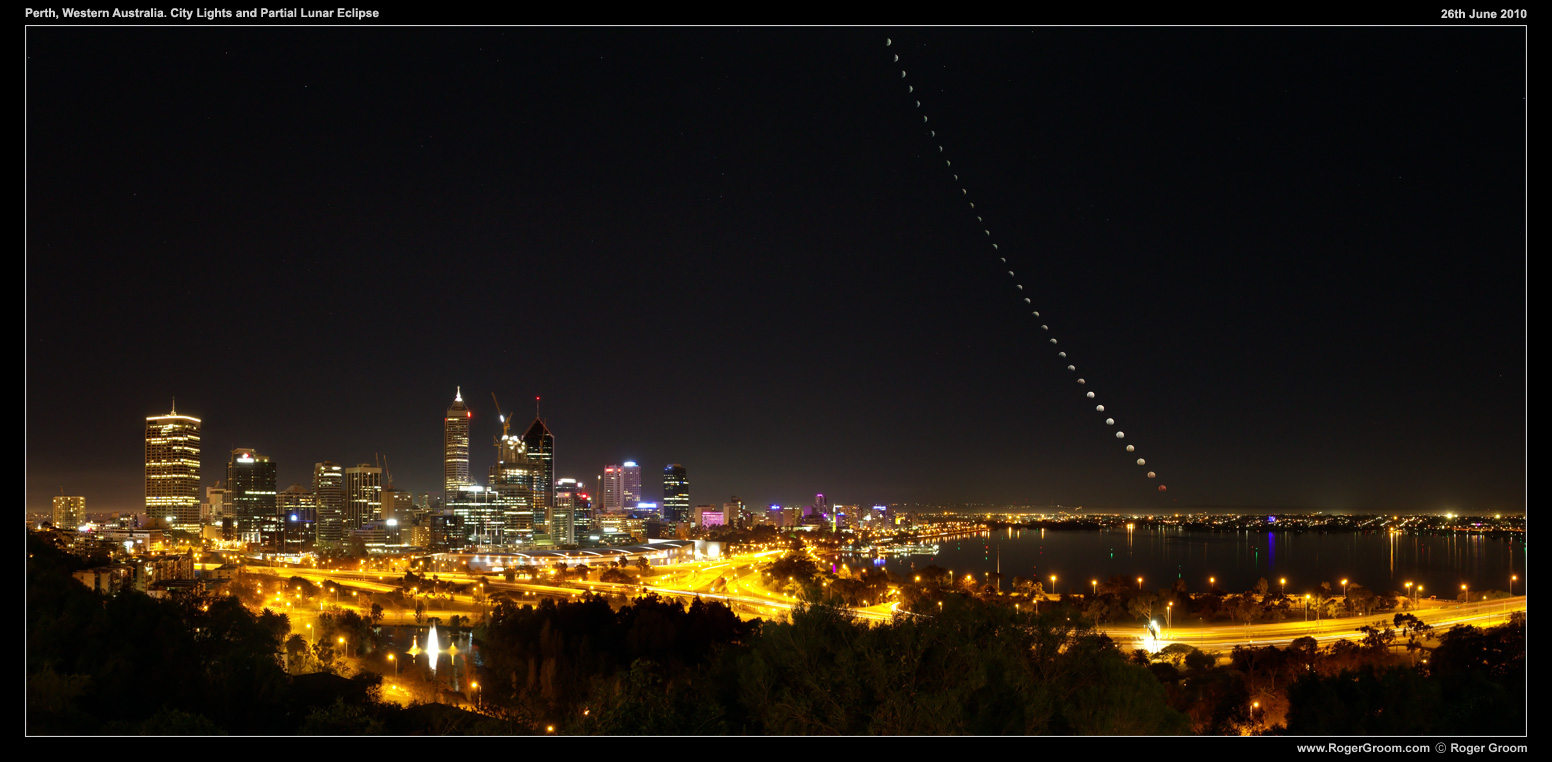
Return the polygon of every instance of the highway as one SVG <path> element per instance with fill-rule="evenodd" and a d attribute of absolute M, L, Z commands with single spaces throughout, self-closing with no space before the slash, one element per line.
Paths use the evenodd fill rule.
<path fill-rule="evenodd" d="M 438 572 L 439 580 L 461 584 L 485 582 L 487 596 L 504 591 L 524 597 L 578 597 L 589 592 L 632 597 L 649 591 L 665 597 L 722 601 L 744 618 L 784 619 L 800 600 L 765 588 L 758 566 L 786 552 L 781 550 L 769 550 L 735 557 L 654 567 L 639 585 L 595 581 L 513 582 L 457 572 Z M 1306 635 L 1324 644 L 1340 639 L 1359 640 L 1358 627 L 1393 625 L 1394 611 L 1360 616 L 1216 626 L 1167 627 L 1165 621 L 1158 621 L 1159 639 L 1149 642 L 1149 632 L 1140 625 L 1103 624 L 1099 629 L 1126 649 L 1145 647 L 1157 649 L 1172 643 L 1183 643 L 1208 651 L 1224 651 L 1240 645 L 1285 645 Z M 1456 625 L 1489 626 L 1506 622 L 1512 613 L 1528 611 L 1526 595 L 1499 600 L 1467 603 L 1424 601 L 1422 607 L 1406 610 L 1434 628 L 1434 637 Z M 378 571 L 324 570 L 249 566 L 250 573 L 273 574 L 285 579 L 296 575 L 320 585 L 333 582 L 376 594 L 397 591 L 397 575 Z M 886 601 L 876 605 L 850 610 L 861 619 L 874 622 L 888 622 L 894 615 L 894 603 Z M 426 611 L 427 617 L 481 612 L 481 604 L 469 596 L 452 596 L 455 609 Z M 403 621 L 403 615 L 394 612 L 388 619 Z M 355 607 L 364 612 L 369 603 Z"/>

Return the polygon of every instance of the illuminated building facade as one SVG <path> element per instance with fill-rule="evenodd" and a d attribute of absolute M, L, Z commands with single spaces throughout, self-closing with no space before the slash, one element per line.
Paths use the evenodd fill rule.
<path fill-rule="evenodd" d="M 85 523 L 84 496 L 55 496 L 52 500 L 52 524 L 56 529 L 67 530 L 72 530 L 76 529 Z"/>
<path fill-rule="evenodd" d="M 278 514 L 276 495 L 276 464 L 251 448 L 240 448 L 232 451 L 227 469 L 227 480 L 238 537 L 243 542 L 260 544 L 278 549 L 282 542 L 283 525 Z"/>
<path fill-rule="evenodd" d="M 175 408 L 168 415 L 147 417 L 145 437 L 145 511 L 150 518 L 167 520 L 171 528 L 200 533 L 200 419 L 178 415 Z"/>
<path fill-rule="evenodd" d="M 523 436 L 527 456 L 536 470 L 532 499 L 535 523 L 539 525 L 539 531 L 547 531 L 553 536 L 557 534 L 555 524 L 554 440 L 553 435 L 542 420 L 536 417 Z"/>
<path fill-rule="evenodd" d="M 303 545 L 316 539 L 317 515 L 317 504 L 314 492 L 303 485 L 294 484 L 276 494 L 276 503 L 283 529 L 283 546 L 286 551 L 297 551 Z"/>
<path fill-rule="evenodd" d="M 555 485 L 555 508 L 552 514 L 552 536 L 557 545 L 574 544 L 579 542 L 578 538 L 586 536 L 594 527 L 590 497 L 581 484 L 573 479 L 561 479 Z"/>
<path fill-rule="evenodd" d="M 382 469 L 364 463 L 357 466 L 344 469 L 344 512 L 342 528 L 345 535 L 357 529 L 367 522 L 380 518 L 382 503 Z"/>
<path fill-rule="evenodd" d="M 640 466 L 632 461 L 626 461 L 621 467 L 621 478 L 622 508 L 631 509 L 643 499 L 641 484 Z"/>
<path fill-rule="evenodd" d="M 344 476 L 342 467 L 332 462 L 325 461 L 315 464 L 313 484 L 317 515 L 316 535 L 318 540 L 336 542 L 342 540 L 344 535 Z"/>
<path fill-rule="evenodd" d="M 478 485 L 467 485 L 460 488 L 447 499 L 447 511 L 432 516 L 433 548 L 443 543 L 449 549 L 460 549 L 472 546 L 496 549 L 505 543 L 505 522 L 504 507 L 499 501 L 499 494 Z M 438 516 L 449 517 L 438 521 Z"/>
<path fill-rule="evenodd" d="M 444 418 L 444 500 L 450 502 L 461 487 L 471 484 L 469 476 L 469 426 L 472 415 L 461 398 L 461 387 L 456 392 L 454 403 L 447 409 Z"/>
<path fill-rule="evenodd" d="M 624 506 L 622 488 L 623 475 L 620 465 L 606 465 L 602 477 L 602 490 L 603 512 L 608 513 L 619 513 Z"/>
<path fill-rule="evenodd" d="M 535 497 L 539 467 L 528 455 L 523 437 L 504 434 L 496 439 L 497 461 L 490 470 L 488 491 L 494 494 L 491 499 L 499 506 L 503 535 L 500 539 L 484 541 L 479 544 L 500 544 L 511 547 L 526 547 L 532 544 L 535 531 L 542 531 L 542 527 L 536 530 L 535 520 L 540 517 L 535 510 Z"/>
<path fill-rule="evenodd" d="M 689 491 L 686 470 L 681 464 L 672 464 L 665 467 L 663 478 L 663 498 L 662 513 L 664 520 L 673 523 L 686 522 L 690 520 Z"/>

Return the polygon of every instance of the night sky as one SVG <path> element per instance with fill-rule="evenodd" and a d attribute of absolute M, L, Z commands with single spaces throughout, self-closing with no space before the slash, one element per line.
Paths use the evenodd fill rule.
<path fill-rule="evenodd" d="M 352 465 L 385 456 L 398 488 L 440 491 L 442 415 L 459 385 L 473 412 L 471 472 L 484 478 L 499 429 L 490 393 L 526 427 L 536 394 L 556 439 L 557 476 L 592 480 L 607 462 L 639 461 L 649 497 L 669 462 L 687 467 L 692 503 L 807 503 L 819 490 L 845 503 L 964 501 L 1127 507 L 1276 506 L 1329 510 L 1524 510 L 1526 485 L 1526 39 L 1525 28 L 883 29 L 148 28 L 33 27 L 26 31 L 26 507 L 41 510 L 58 491 L 87 497 L 88 511 L 140 509 L 145 416 L 177 411 L 203 418 L 203 484 L 223 478 L 230 449 L 250 446 L 278 462 L 280 486 L 308 482 L 316 460 Z M 1132 461 L 1141 453 L 1170 490 L 1161 495 Z"/>

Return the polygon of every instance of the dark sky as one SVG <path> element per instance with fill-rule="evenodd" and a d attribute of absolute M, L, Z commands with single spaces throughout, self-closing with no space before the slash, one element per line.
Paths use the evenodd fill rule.
<path fill-rule="evenodd" d="M 354 464 L 385 456 L 398 486 L 419 492 L 441 488 L 441 415 L 459 385 L 474 411 L 472 472 L 493 463 L 494 392 L 525 426 L 536 394 L 557 440 L 557 475 L 591 480 L 605 464 L 635 458 L 653 495 L 664 463 L 685 464 L 694 502 L 804 503 L 820 490 L 843 502 L 973 501 L 1104 506 L 1271 505 L 1330 510 L 1524 510 L 1526 469 L 1525 28 L 916 29 L 118 28 L 33 27 L 27 38 L 27 507 L 41 508 L 62 488 L 96 510 L 136 509 L 142 498 L 143 419 L 169 408 L 204 419 L 204 484 L 223 478 L 230 449 L 250 446 L 278 461 L 281 485 L 307 481 L 316 460 Z M 1128 436 L 1120 443 L 1083 393 L 1092 389 Z M 1171 490 L 1162 496 L 1132 461 L 1140 453 Z M 1048 336 L 1055 335 L 1080 372 L 1067 373 Z"/>

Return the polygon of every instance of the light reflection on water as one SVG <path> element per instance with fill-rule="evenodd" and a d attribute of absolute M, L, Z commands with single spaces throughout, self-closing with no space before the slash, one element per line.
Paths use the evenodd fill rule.
<path fill-rule="evenodd" d="M 1172 527 L 1098 530 L 1012 529 L 938 540 L 938 556 L 892 556 L 883 565 L 904 577 L 930 564 L 955 571 L 958 577 L 970 572 L 981 578 L 1000 567 L 1005 589 L 1014 576 L 1044 581 L 1056 573 L 1062 592 L 1089 592 L 1091 580 L 1144 578 L 1146 589 L 1170 588 L 1178 578 L 1192 591 L 1207 590 L 1210 575 L 1220 588 L 1233 592 L 1249 590 L 1263 577 L 1275 591 L 1283 577 L 1290 593 L 1311 591 L 1324 581 L 1338 588 L 1343 577 L 1379 593 L 1405 590 L 1405 582 L 1424 585 L 1424 594 L 1452 599 L 1466 583 L 1471 590 L 1507 590 L 1511 573 L 1519 576 L 1514 593 L 1526 592 L 1525 553 L 1523 541 L 1467 533 L 1397 534 L 1386 532 L 1200 532 Z"/>

